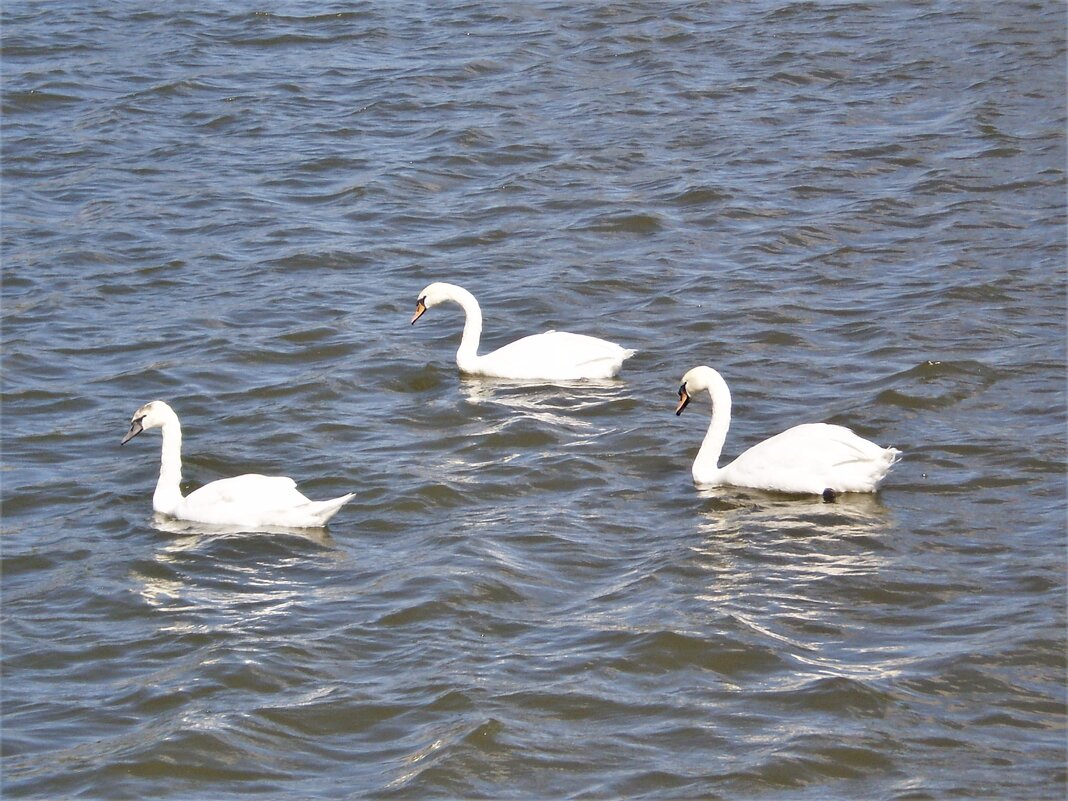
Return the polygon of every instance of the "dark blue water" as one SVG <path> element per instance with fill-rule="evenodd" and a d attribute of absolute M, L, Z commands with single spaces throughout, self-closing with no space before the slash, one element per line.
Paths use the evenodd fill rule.
<path fill-rule="evenodd" d="M 1061 799 L 1066 793 L 1065 6 L 1061 3 L 778 3 L 734 4 L 284 4 L 266 8 L 5 2 L 0 13 L 2 78 L 2 517 L 0 603 L 2 792 L 5 798 L 536 798 Z M 708 420 L 705 402 L 673 416 L 680 376 L 700 363 L 721 371 L 735 396 L 726 458 L 796 422 L 833 421 L 905 454 L 878 494 L 825 502 L 740 489 L 695 490 L 689 471 Z M 245 471 L 292 476 L 312 498 L 358 493 L 323 532 L 221 532 L 152 516 L 159 432 L 117 445 L 139 405 L 164 398 L 184 422 L 185 490 Z M 443 307 L 408 325 L 419 290 L 435 279 L 464 285 L 482 302 L 486 349 L 551 327 L 605 337 L 639 351 L 613 383 L 551 387 L 460 378 L 454 364 L 462 315 Z"/>

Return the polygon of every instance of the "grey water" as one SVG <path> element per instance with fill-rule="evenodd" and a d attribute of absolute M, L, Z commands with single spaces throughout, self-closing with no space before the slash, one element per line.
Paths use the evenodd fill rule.
<path fill-rule="evenodd" d="M 413 798 L 1063 799 L 1066 792 L 1065 4 L 1061 2 L 431 3 L 7 3 L 0 6 L 2 281 L 2 502 L 0 621 L 3 797 L 53 799 Z M 879 492 L 838 501 L 693 485 L 689 469 L 709 420 L 707 398 L 673 416 L 680 376 L 701 363 L 720 370 L 735 396 L 725 458 L 797 422 L 834 421 L 904 453 Z M 185 489 L 246 471 L 293 477 L 310 498 L 358 493 L 324 531 L 217 531 L 154 517 L 150 501 L 159 466 L 158 431 L 118 446 L 134 410 L 157 397 L 171 403 L 184 423 Z M 484 350 L 550 327 L 600 336 L 638 350 L 615 381 L 550 387 L 461 378 L 453 360 L 463 320 L 458 308 L 436 308 L 409 326 L 418 291 L 435 279 L 464 285 L 483 304 Z"/>

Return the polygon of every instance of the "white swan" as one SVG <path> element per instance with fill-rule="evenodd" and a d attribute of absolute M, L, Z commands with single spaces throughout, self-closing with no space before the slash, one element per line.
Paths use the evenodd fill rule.
<path fill-rule="evenodd" d="M 727 384 L 718 372 L 708 366 L 699 366 L 686 373 L 678 392 L 679 400 L 675 415 L 680 415 L 694 395 L 707 388 L 712 400 L 712 419 L 692 468 L 694 483 L 707 486 L 728 485 L 786 492 L 823 494 L 828 501 L 841 492 L 873 492 L 901 454 L 897 449 L 880 447 L 842 426 L 826 424 L 806 424 L 795 426 L 748 449 L 721 469 L 718 463 L 730 423 L 731 397 Z"/>
<path fill-rule="evenodd" d="M 456 285 L 439 282 L 430 284 L 419 295 L 412 325 L 429 309 L 444 302 L 455 302 L 465 311 L 466 318 L 460 345 L 456 355 L 457 367 L 464 373 L 505 379 L 562 381 L 585 379 L 606 379 L 617 375 L 624 361 L 636 352 L 614 343 L 590 336 L 554 331 L 525 337 L 483 356 L 477 354 L 482 328 L 482 313 L 472 293 Z"/>
<path fill-rule="evenodd" d="M 181 493 L 181 427 L 176 413 L 164 401 L 156 400 L 144 405 L 134 413 L 129 430 L 121 441 L 123 445 L 146 429 L 160 427 L 162 435 L 162 453 L 160 474 L 153 497 L 153 507 L 155 511 L 178 519 L 213 525 L 250 527 L 318 528 L 323 526 L 346 503 L 354 497 L 354 493 L 324 501 L 312 501 L 299 492 L 293 479 L 250 474 L 214 481 L 183 497 Z"/>

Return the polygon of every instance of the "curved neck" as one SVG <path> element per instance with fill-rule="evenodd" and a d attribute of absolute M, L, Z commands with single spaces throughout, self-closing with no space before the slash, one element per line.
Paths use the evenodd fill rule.
<path fill-rule="evenodd" d="M 710 482 L 719 469 L 718 464 L 729 428 L 731 415 L 731 397 L 727 384 L 718 373 L 711 371 L 707 378 L 708 384 L 707 388 L 711 399 L 712 417 L 704 439 L 693 464 L 692 472 L 695 479 L 702 483 Z"/>
<path fill-rule="evenodd" d="M 466 317 L 460 345 L 457 351 L 457 365 L 463 371 L 474 371 L 483 323 L 481 311 L 476 299 L 469 291 L 457 286 L 453 286 L 450 299 L 457 303 L 464 310 Z"/>
<path fill-rule="evenodd" d="M 176 415 L 166 421 L 161 427 L 162 441 L 161 470 L 153 498 L 153 508 L 159 512 L 170 513 L 182 499 L 180 484 L 182 479 L 181 466 L 181 452 L 182 436 L 180 424 Z"/>

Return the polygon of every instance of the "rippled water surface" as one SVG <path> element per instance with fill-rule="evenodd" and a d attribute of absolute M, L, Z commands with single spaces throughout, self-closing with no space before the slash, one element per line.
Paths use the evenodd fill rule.
<path fill-rule="evenodd" d="M 16 0 L 2 4 L 3 315 L 2 772 L 5 798 L 545 798 L 1062 799 L 1065 794 L 1065 6 L 1062 2 L 334 4 L 41 4 Z M 847 496 L 838 503 L 735 489 L 697 491 L 689 470 L 708 420 L 707 399 L 673 416 L 679 378 L 699 363 L 719 368 L 735 394 L 726 457 L 796 422 L 833 421 L 906 453 L 876 496 Z M 132 411 L 154 397 L 169 400 L 184 421 L 186 489 L 243 471 L 290 475 L 315 499 L 357 492 L 326 531 L 221 532 L 152 517 L 160 438 L 150 431 L 119 450 Z M 445 306 L 408 325 L 418 291 L 433 279 L 461 283 L 483 303 L 486 348 L 552 327 L 602 336 L 639 350 L 616 381 L 553 387 L 461 379 L 454 364 L 462 314 Z"/>

